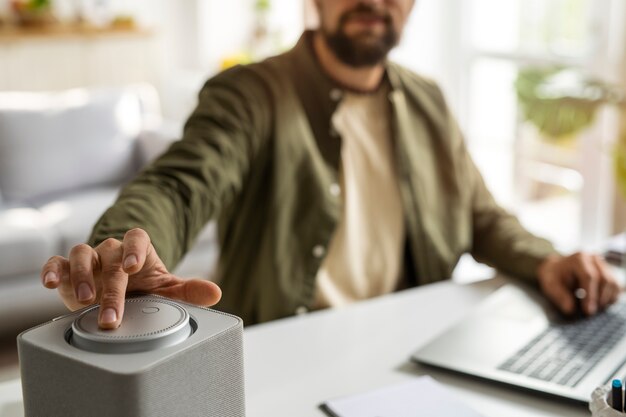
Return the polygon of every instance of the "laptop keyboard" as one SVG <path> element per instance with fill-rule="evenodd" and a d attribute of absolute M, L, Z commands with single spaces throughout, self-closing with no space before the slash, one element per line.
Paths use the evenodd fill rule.
<path fill-rule="evenodd" d="M 604 312 L 597 315 L 574 322 L 562 324 L 552 324 L 542 333 L 504 362 L 498 369 L 574 388 L 580 381 L 623 337 L 626 330 L 626 302 L 621 302 L 612 306 Z"/>

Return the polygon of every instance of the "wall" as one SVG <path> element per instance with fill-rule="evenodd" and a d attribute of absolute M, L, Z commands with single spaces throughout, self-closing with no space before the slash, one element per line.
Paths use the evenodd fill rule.
<path fill-rule="evenodd" d="M 55 10 L 62 21 L 70 21 L 75 18 L 77 9 L 83 10 L 97 22 L 102 18 L 121 14 L 134 16 L 141 26 L 152 29 L 154 33 L 154 53 L 147 57 L 140 53 L 142 48 L 137 48 L 136 54 L 149 70 L 138 71 L 128 64 L 128 73 L 150 72 L 142 78 L 157 85 L 162 97 L 163 109 L 167 117 L 179 123 L 185 119 L 195 104 L 197 92 L 204 81 L 218 70 L 224 57 L 245 49 L 251 36 L 254 0 L 116 0 L 105 2 L 108 12 L 97 14 L 92 4 L 99 3 L 93 0 L 54 0 Z M 49 62 L 46 69 L 48 76 L 33 82 L 11 82 L 5 80 L 0 89 L 55 89 L 86 85 L 84 77 L 75 75 L 76 71 L 68 71 L 68 67 L 75 68 L 77 61 L 88 61 L 90 53 L 89 48 L 76 47 L 77 40 L 40 39 L 36 48 L 32 48 L 32 41 L 28 46 L 12 45 L 12 53 L 10 57 L 0 51 L 0 56 L 5 62 L 23 61 L 22 55 L 33 57 L 32 62 L 39 61 Z M 281 44 L 285 49 L 293 44 L 302 30 L 302 3 L 294 0 L 272 0 L 271 26 L 282 33 Z M 0 16 L 6 17 L 9 10 L 9 0 L 0 0 Z M 54 65 L 54 51 L 60 51 L 63 58 Z M 119 60 L 132 60 L 132 55 L 121 56 Z M 99 69 L 88 63 L 80 67 Z M 30 74 L 23 74 L 23 78 L 27 80 Z M 4 66 L 0 62 L 0 75 Z M 109 82 L 105 76 L 101 82 Z"/>
<path fill-rule="evenodd" d="M 197 91 L 208 77 L 218 71 L 222 60 L 233 53 L 245 51 L 249 44 L 253 29 L 253 0 L 108 0 L 109 14 L 129 14 L 135 16 L 141 25 L 155 30 L 155 53 L 151 59 L 152 74 L 149 80 L 155 80 L 161 93 L 164 111 L 168 117 L 180 123 L 193 108 Z M 448 26 L 444 21 L 450 0 L 423 0 L 418 2 L 401 45 L 393 54 L 394 59 L 418 71 L 432 76 L 443 84 L 448 96 L 455 97 L 454 77 L 443 69 L 452 67 L 448 61 L 447 48 L 439 46 L 450 36 L 445 30 Z M 272 32 L 279 33 L 277 44 L 279 49 L 287 49 L 295 43 L 303 30 L 305 21 L 310 26 L 315 24 L 315 7 L 311 0 L 272 0 L 272 10 L 269 21 Z M 95 0 L 55 0 L 56 10 L 65 19 L 72 18 L 74 10 L 78 4 L 86 10 L 94 10 L 88 6 Z M 0 0 L 0 13 L 7 10 L 8 0 Z"/>

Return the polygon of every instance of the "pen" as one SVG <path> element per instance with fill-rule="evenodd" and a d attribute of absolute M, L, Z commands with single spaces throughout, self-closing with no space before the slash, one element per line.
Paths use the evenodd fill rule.
<path fill-rule="evenodd" d="M 622 390 L 622 385 L 621 380 L 615 378 L 612 382 L 612 408 L 618 411 L 621 412 L 623 411 Z"/>

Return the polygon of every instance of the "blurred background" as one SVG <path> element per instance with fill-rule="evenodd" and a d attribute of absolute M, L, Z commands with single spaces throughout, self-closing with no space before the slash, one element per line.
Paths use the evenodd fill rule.
<path fill-rule="evenodd" d="M 521 67 L 550 67 L 573 68 L 611 84 L 623 85 L 626 74 L 624 70 L 626 11 L 621 0 L 419 0 L 400 47 L 393 53 L 393 59 L 440 82 L 459 120 L 472 152 L 499 202 L 518 213 L 528 227 L 553 239 L 563 249 L 595 243 L 625 227 L 611 166 L 611 143 L 616 139 L 620 121 L 615 106 L 600 106 L 593 120 L 584 129 L 556 140 L 540 132 L 522 113 L 514 86 Z M 311 0 L 77 0 L 0 0 L 0 90 L 60 90 L 74 87 L 115 85 L 140 82 L 152 83 L 159 92 L 164 121 L 181 124 L 195 104 L 196 95 L 204 80 L 224 67 L 261 58 L 292 47 L 305 27 L 315 23 L 315 12 Z M 51 11 L 38 14 L 37 7 Z"/>
<path fill-rule="evenodd" d="M 501 204 L 518 215 L 527 228 L 552 240 L 559 249 L 568 252 L 583 248 L 597 248 L 600 243 L 626 229 L 626 211 L 616 163 L 626 161 L 622 92 L 626 82 L 626 3 L 622 0 L 418 0 L 401 44 L 392 54 L 392 59 L 439 82 L 464 132 L 470 149 L 491 190 Z M 26 242 L 26 233 L 59 218 L 59 195 L 67 186 L 25 195 L 16 192 L 14 180 L 24 176 L 13 164 L 23 167 L 12 153 L 20 130 L 2 130 L 2 124 L 15 126 L 15 106 L 23 113 L 41 107 L 46 100 L 77 88 L 90 92 L 137 85 L 149 90 L 153 107 L 150 129 L 170 141 L 179 137 L 183 122 L 194 107 L 198 91 L 206 79 L 229 66 L 258 60 L 293 47 L 304 28 L 316 25 L 315 9 L 311 0 L 0 0 L 0 251 L 10 258 L 0 261 L 0 306 L 25 304 L 27 287 L 7 284 L 28 281 L 38 286 L 38 270 L 51 252 L 64 252 L 70 244 L 86 238 L 87 230 L 112 197 L 93 211 L 78 235 L 61 245 L 47 246 L 20 271 L 1 272 L 21 254 L 12 255 L 16 241 Z M 164 147 L 151 146 L 147 160 Z M 79 221 L 65 210 L 65 223 Z M 71 153 L 76 148 L 69 144 L 62 152 Z M 34 100 L 38 106 L 19 104 Z M 86 194 L 90 204 L 96 199 Z M 44 152 L 35 146 L 31 152 Z M 111 178 L 101 180 L 110 186 Z M 74 187 L 82 192 L 86 185 Z"/>

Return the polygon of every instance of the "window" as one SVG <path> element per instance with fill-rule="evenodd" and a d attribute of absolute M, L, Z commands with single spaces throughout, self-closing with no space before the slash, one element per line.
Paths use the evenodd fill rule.
<path fill-rule="evenodd" d="M 614 136 L 615 122 L 611 123 L 605 111 L 591 127 L 575 137 L 557 141 L 542 136 L 524 117 L 518 106 L 514 83 L 522 67 L 555 65 L 582 69 L 602 79 L 607 79 L 618 73 L 621 56 L 611 52 L 610 44 L 616 50 L 624 43 L 615 29 L 623 26 L 624 8 L 617 0 L 425 0 L 418 3 L 398 55 L 400 61 L 418 71 L 434 76 L 442 85 L 466 135 L 469 147 L 490 188 L 500 203 L 517 214 L 528 229 L 553 240 L 562 250 L 571 250 L 596 242 L 612 233 L 612 202 L 615 197 L 607 142 Z M 431 32 L 423 33 L 424 17 L 420 13 L 428 14 Z M 418 48 L 426 39 L 436 43 L 437 49 Z"/>

